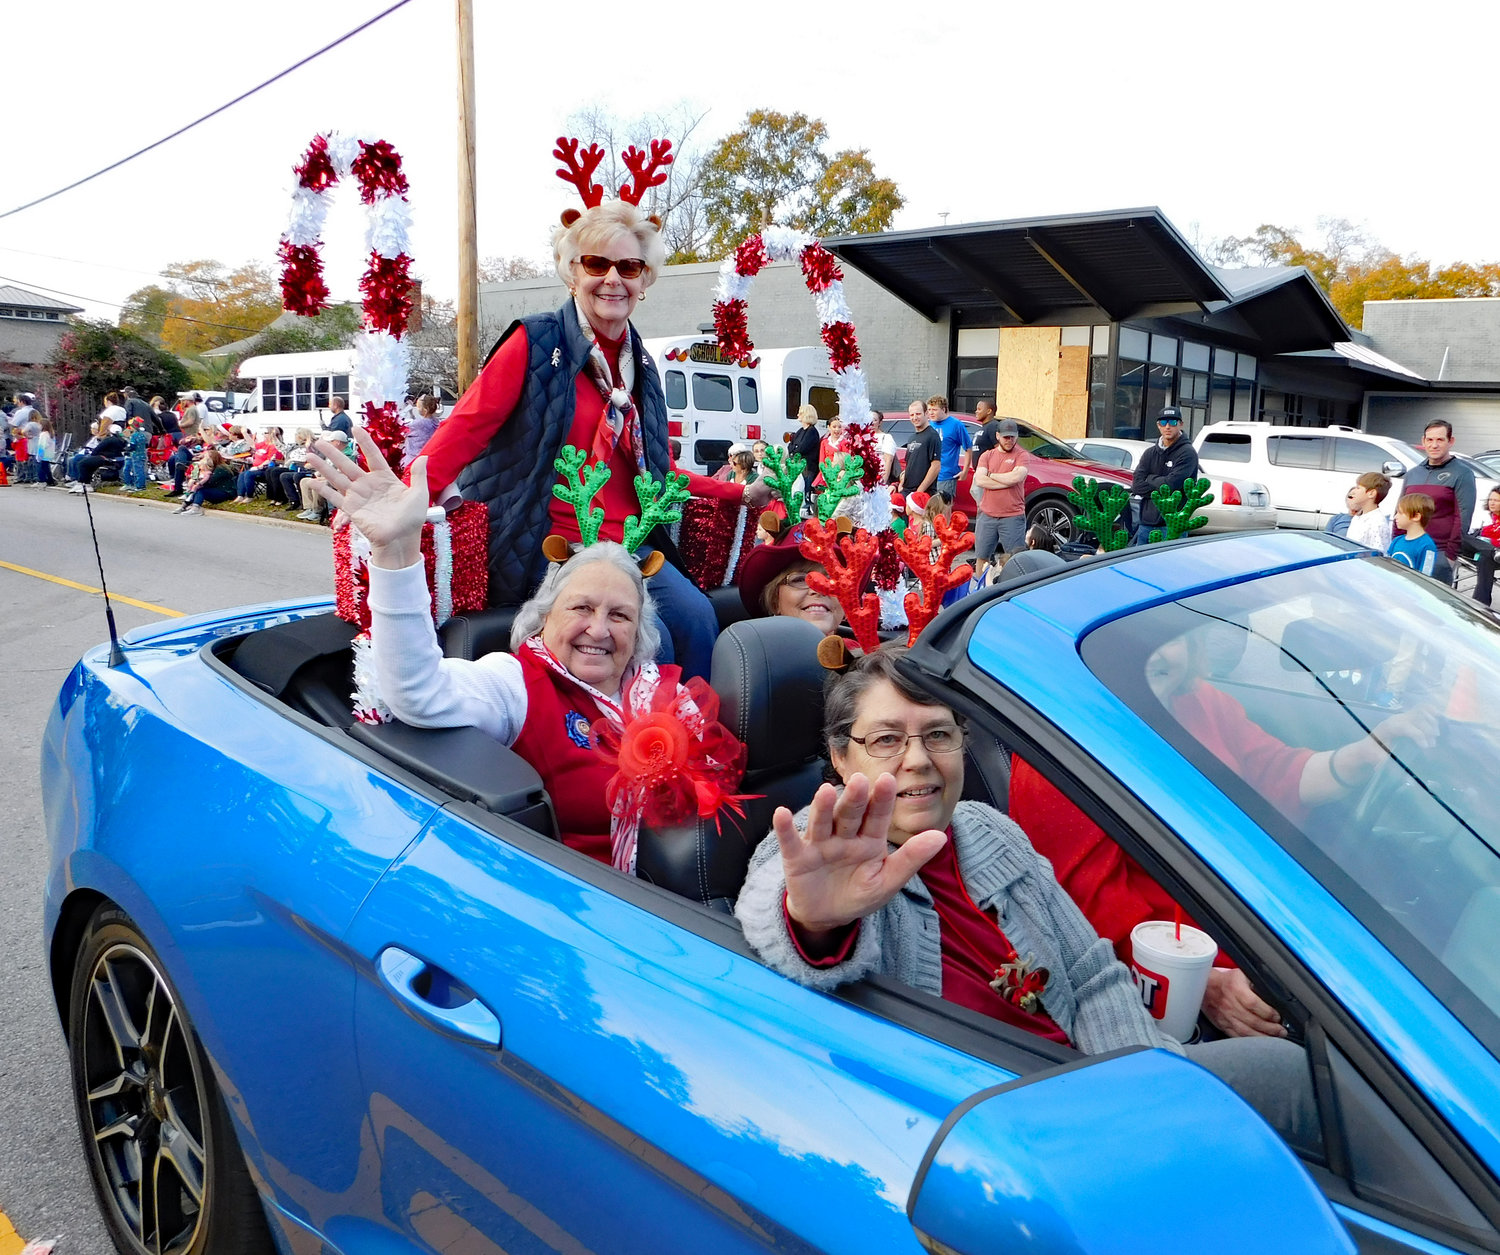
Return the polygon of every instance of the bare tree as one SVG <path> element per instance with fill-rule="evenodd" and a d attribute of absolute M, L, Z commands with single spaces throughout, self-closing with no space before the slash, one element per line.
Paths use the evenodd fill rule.
<path fill-rule="evenodd" d="M 674 160 L 667 168 L 667 182 L 649 190 L 641 208 L 662 220 L 662 235 L 670 264 L 702 260 L 708 230 L 703 210 L 702 185 L 704 156 L 692 139 L 707 115 L 682 102 L 669 110 L 628 119 L 618 118 L 601 104 L 591 105 L 571 115 L 564 124 L 569 135 L 578 137 L 584 146 L 598 142 L 606 157 L 594 176 L 610 195 L 631 178 L 620 157 L 629 146 L 648 150 L 651 138 L 672 140 Z"/>
<path fill-rule="evenodd" d="M 422 327 L 408 334 L 409 361 L 408 386 L 418 391 L 428 390 L 435 382 L 454 395 L 458 392 L 457 367 L 456 310 L 453 302 L 424 296 L 422 302 Z"/>
<path fill-rule="evenodd" d="M 502 282 L 520 279 L 543 278 L 551 271 L 542 262 L 518 255 L 510 256 L 490 256 L 481 260 L 478 267 L 479 281 L 484 282 Z"/>

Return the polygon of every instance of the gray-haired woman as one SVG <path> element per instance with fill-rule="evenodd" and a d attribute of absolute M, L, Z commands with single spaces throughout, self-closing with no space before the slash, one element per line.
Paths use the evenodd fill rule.
<path fill-rule="evenodd" d="M 601 718 L 618 727 L 667 680 L 652 660 L 660 644 L 652 614 L 652 601 L 636 562 L 618 543 L 600 542 L 549 569 L 535 595 L 517 610 L 511 634 L 511 652 L 494 652 L 474 661 L 443 657 L 434 629 L 419 540 L 429 498 L 425 457 L 413 462 L 409 487 L 392 473 L 368 432 L 357 425 L 353 431 L 370 469 L 366 470 L 324 441 L 309 456 L 327 482 L 322 492 L 370 541 L 371 642 L 382 698 L 400 720 L 419 727 L 475 726 L 514 750 L 539 772 L 552 800 L 563 842 L 622 871 L 633 866 L 634 828 L 623 836 L 605 797 L 614 769 L 591 745 L 590 728 Z"/>

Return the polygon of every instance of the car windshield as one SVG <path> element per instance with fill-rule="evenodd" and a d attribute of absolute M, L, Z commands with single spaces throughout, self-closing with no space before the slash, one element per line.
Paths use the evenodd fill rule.
<path fill-rule="evenodd" d="M 1492 790 L 1500 752 L 1500 628 L 1491 617 L 1427 578 L 1373 556 L 1281 573 L 1140 611 L 1096 630 L 1083 643 L 1083 658 L 1101 679 L 1321 881 L 1496 1054 L 1500 1052 L 1500 814 Z M 1330 779 L 1326 752 L 1355 745 L 1336 756 Z"/>
<path fill-rule="evenodd" d="M 1034 428 L 1027 424 L 1019 424 L 1020 435 L 1018 443 L 1032 455 L 1053 460 L 1086 460 L 1085 455 L 1053 436 Z"/>

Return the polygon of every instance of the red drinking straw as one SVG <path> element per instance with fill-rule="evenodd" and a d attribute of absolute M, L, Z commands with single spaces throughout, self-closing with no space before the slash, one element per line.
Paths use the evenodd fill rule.
<path fill-rule="evenodd" d="M 1174 905 L 1175 939 L 1180 943 L 1181 938 L 1182 914 L 1180 905 Z"/>

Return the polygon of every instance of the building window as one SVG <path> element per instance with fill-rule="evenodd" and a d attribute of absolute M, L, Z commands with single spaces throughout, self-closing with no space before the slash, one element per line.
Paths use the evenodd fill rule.
<path fill-rule="evenodd" d="M 998 381 L 998 370 L 997 359 L 993 357 L 961 357 L 954 360 L 954 385 L 951 403 L 954 410 L 963 413 L 973 413 L 979 400 L 995 400 Z"/>

